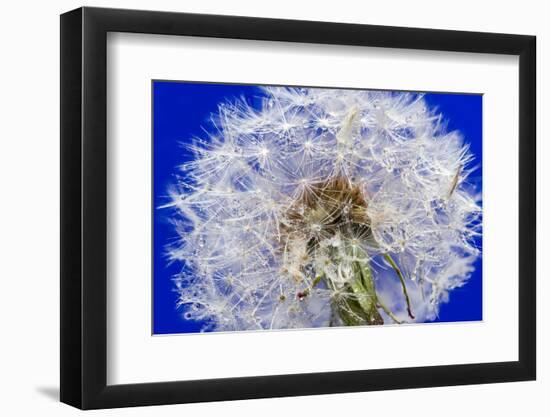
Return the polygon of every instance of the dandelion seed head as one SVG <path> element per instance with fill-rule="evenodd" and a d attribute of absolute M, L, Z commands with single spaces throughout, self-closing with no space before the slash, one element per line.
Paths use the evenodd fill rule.
<path fill-rule="evenodd" d="M 446 131 L 442 116 L 428 106 L 421 94 L 354 90 L 265 87 L 261 107 L 252 107 L 243 100 L 221 103 L 204 138 L 195 139 L 188 146 L 194 157 L 180 167 L 182 172 L 169 193 L 171 199 L 161 210 L 168 210 L 179 238 L 167 248 L 169 260 L 181 263 L 183 272 L 174 279 L 185 318 L 206 323 L 203 331 L 316 327 L 354 323 L 379 324 L 397 319 L 410 322 L 432 320 L 452 290 L 465 284 L 473 271 L 473 265 L 480 253 L 476 245 L 481 226 L 479 195 L 467 183 L 473 157 L 459 132 Z M 400 280 L 382 258 L 389 253 L 399 266 L 416 319 L 408 317 Z M 369 274 L 360 293 L 355 287 L 358 276 Z"/>

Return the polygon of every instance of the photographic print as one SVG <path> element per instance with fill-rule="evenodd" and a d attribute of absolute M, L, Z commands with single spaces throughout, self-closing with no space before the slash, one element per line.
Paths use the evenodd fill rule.
<path fill-rule="evenodd" d="M 212 83 L 154 80 L 152 84 L 153 209 L 153 334 L 299 329 L 467 321 L 482 321 L 482 95 L 474 94 Z"/>

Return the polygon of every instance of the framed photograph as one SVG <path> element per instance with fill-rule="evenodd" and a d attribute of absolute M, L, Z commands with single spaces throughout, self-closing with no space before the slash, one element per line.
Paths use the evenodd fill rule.
<path fill-rule="evenodd" d="M 84 7 L 61 15 L 61 401 L 85 409 L 534 380 L 536 373 L 535 37 L 530 36 Z"/>

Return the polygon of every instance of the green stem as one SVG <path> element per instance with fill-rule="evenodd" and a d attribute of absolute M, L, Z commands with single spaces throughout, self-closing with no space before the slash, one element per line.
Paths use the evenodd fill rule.
<path fill-rule="evenodd" d="M 378 305 L 382 308 L 382 309 L 394 322 L 398 324 L 402 324 L 403 322 L 395 316 L 393 312 L 378 299 L 377 300 Z"/>
<path fill-rule="evenodd" d="M 330 326 L 334 325 L 334 317 L 336 313 L 345 324 L 349 326 L 368 325 L 380 325 L 385 323 L 378 310 L 380 308 L 384 311 L 389 318 L 398 324 L 402 323 L 389 308 L 380 301 L 377 294 L 372 273 L 366 253 L 354 246 L 347 246 L 347 254 L 352 257 L 351 264 L 353 271 L 353 279 L 345 285 L 345 291 L 339 298 L 334 301 L 331 316 Z M 311 288 L 315 287 L 324 276 L 322 273 L 314 279 L 312 283 Z M 403 289 L 406 296 L 408 308 L 410 314 L 410 305 L 406 288 Z M 398 271 L 399 269 L 392 259 L 390 262 Z M 327 280 L 327 285 L 334 290 L 329 279 Z"/>
<path fill-rule="evenodd" d="M 377 296 L 371 271 L 366 257 L 364 253 L 358 253 L 359 249 L 354 246 L 348 246 L 346 249 L 347 254 L 352 258 L 351 265 L 353 273 L 353 277 L 345 286 L 345 291 L 335 303 L 339 315 L 343 322 L 348 325 L 375 325 L 383 324 L 383 319 L 377 309 Z"/>
<path fill-rule="evenodd" d="M 402 288 L 402 290 L 404 294 L 407 306 L 407 311 L 410 318 L 414 319 L 415 317 L 412 312 L 411 307 L 411 305 L 404 278 L 402 273 L 400 269 L 396 263 L 390 255 L 386 253 L 384 257 L 386 260 L 396 272 L 400 280 Z"/>
<path fill-rule="evenodd" d="M 357 297 L 359 303 L 362 308 L 368 315 L 369 324 L 383 324 L 383 320 L 377 309 L 377 303 L 378 299 L 375 288 L 371 270 L 368 264 L 357 261 L 354 264 L 354 268 L 359 270 L 358 278 L 352 282 L 351 286 Z"/>

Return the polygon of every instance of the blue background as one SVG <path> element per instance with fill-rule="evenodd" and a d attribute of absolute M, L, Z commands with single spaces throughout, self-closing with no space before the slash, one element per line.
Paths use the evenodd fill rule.
<path fill-rule="evenodd" d="M 258 106 L 261 93 L 257 87 L 243 85 L 186 83 L 174 81 L 153 81 L 153 208 L 157 207 L 167 202 L 166 192 L 168 185 L 175 182 L 176 167 L 193 156 L 180 145 L 194 136 L 205 137 L 202 127 L 208 127 L 210 114 L 217 111 L 218 104 L 226 99 L 243 98 L 252 106 Z M 168 265 L 165 253 L 165 246 L 176 238 L 173 226 L 168 223 L 168 210 L 153 209 L 153 334 L 165 334 L 198 332 L 203 324 L 183 319 L 182 309 L 176 309 L 177 295 L 171 278 L 180 271 L 182 265 L 174 264 Z M 477 159 L 471 164 L 481 166 L 482 156 L 482 95 L 430 93 L 424 96 L 430 107 L 437 107 L 448 122 L 448 129 L 461 131 Z M 441 304 L 438 322 L 482 320 L 482 262 L 480 257 L 475 265 L 475 271 L 466 285 L 451 292 L 449 302 Z M 476 180 L 481 187 L 481 167 L 469 177 L 471 182 Z"/>

